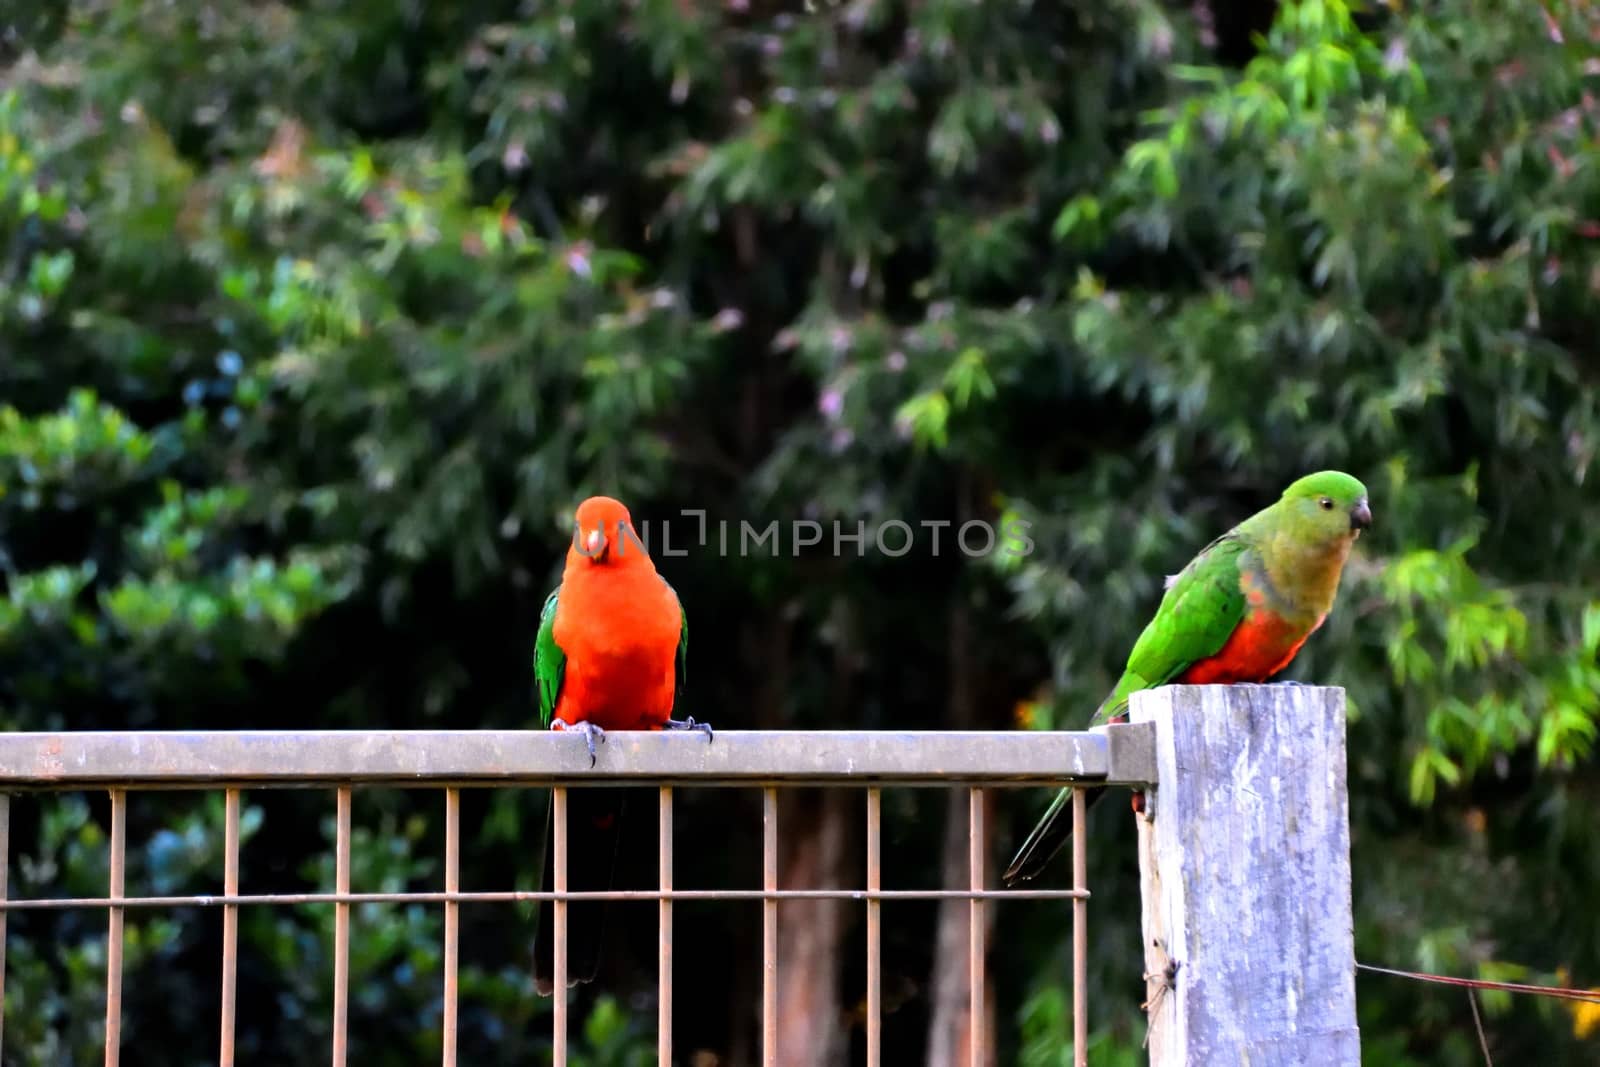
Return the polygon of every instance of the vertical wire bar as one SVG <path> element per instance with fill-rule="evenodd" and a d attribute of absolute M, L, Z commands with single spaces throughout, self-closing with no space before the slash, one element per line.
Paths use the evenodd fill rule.
<path fill-rule="evenodd" d="M 867 1014 L 866 1027 L 868 1067 L 881 1067 L 881 901 L 869 897 L 866 905 L 867 969 Z M 870 787 L 867 791 L 866 861 L 867 869 L 867 890 L 881 890 L 881 789 Z"/>
<path fill-rule="evenodd" d="M 443 1067 L 456 1067 L 457 1053 L 459 931 L 459 902 L 447 900 L 444 906 L 444 939 L 443 962 L 444 970 L 442 1054 Z M 452 787 L 445 790 L 445 862 L 444 883 L 447 894 L 460 892 L 459 813 L 460 790 Z"/>
<path fill-rule="evenodd" d="M 1087 1067 L 1087 1018 L 1086 1005 L 1087 983 L 1087 900 L 1081 895 L 1087 890 L 1085 825 L 1086 805 L 1084 790 L 1074 786 L 1072 792 L 1073 846 L 1072 866 L 1073 872 L 1073 887 L 1080 895 L 1073 900 L 1073 997 L 1074 1067 Z"/>
<path fill-rule="evenodd" d="M 117 1067 L 120 1059 L 120 1039 L 122 990 L 124 909 L 120 906 L 108 906 L 108 927 L 104 1067 Z M 109 876 L 108 897 L 121 899 L 125 893 L 125 844 L 126 792 L 121 789 L 110 789 L 109 793 L 111 804 L 111 826 L 109 848 Z"/>
<path fill-rule="evenodd" d="M 221 1004 L 219 1067 L 233 1067 L 235 1059 L 234 1043 L 236 1012 L 238 904 L 226 904 L 223 908 L 223 924 L 222 969 L 220 986 Z M 225 790 L 224 895 L 234 898 L 239 892 L 240 843 L 239 836 L 241 792 L 236 787 Z"/>
<path fill-rule="evenodd" d="M 777 899 L 769 897 L 763 897 L 763 1006 L 762 1011 L 763 1045 L 762 1060 L 764 1067 L 777 1067 L 777 962 L 778 948 L 777 925 Z M 778 882 L 777 789 L 769 786 L 763 788 L 763 889 L 767 892 L 776 891 Z"/>
<path fill-rule="evenodd" d="M 9 794 L 0 794 L 0 901 L 8 897 L 10 798 Z M 3 1051 L 3 1029 L 5 1002 L 6 912 L 0 909 L 0 1051 Z"/>
<path fill-rule="evenodd" d="M 350 904 L 343 902 L 335 904 L 333 1031 L 332 1040 L 332 1067 L 347 1067 L 348 984 Z M 336 892 L 343 895 L 350 893 L 351 786 L 339 786 L 336 795 Z"/>
<path fill-rule="evenodd" d="M 969 1067 L 983 1067 L 984 1035 L 984 935 L 985 901 L 975 898 L 970 901 L 969 924 Z M 984 856 L 985 852 L 983 815 L 985 795 L 982 788 L 974 787 L 969 790 L 969 883 L 972 890 L 984 890 Z"/>
<path fill-rule="evenodd" d="M 559 896 L 553 902 L 553 1048 L 552 1067 L 566 1067 L 567 1047 L 567 901 Z M 553 864 L 554 893 L 563 894 L 567 891 L 568 834 L 566 789 L 559 785 L 552 788 L 554 857 Z"/>
<path fill-rule="evenodd" d="M 658 1020 L 657 1063 L 665 1067 L 672 1063 L 673 959 L 673 901 L 664 895 L 659 903 L 658 918 L 659 929 Z M 673 792 L 671 786 L 660 786 L 659 791 L 659 843 L 658 848 L 659 888 L 665 893 L 673 888 L 674 845 L 673 838 Z"/>

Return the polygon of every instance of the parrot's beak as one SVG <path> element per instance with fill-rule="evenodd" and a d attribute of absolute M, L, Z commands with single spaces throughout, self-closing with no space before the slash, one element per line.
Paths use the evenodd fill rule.
<path fill-rule="evenodd" d="M 1363 496 L 1356 503 L 1350 514 L 1350 525 L 1352 530 L 1357 532 L 1367 529 L 1372 524 L 1372 514 L 1367 499 Z"/>
<path fill-rule="evenodd" d="M 584 549 L 583 554 L 592 561 L 599 562 L 604 559 L 608 548 L 602 528 L 597 527 L 589 532 L 584 539 Z"/>

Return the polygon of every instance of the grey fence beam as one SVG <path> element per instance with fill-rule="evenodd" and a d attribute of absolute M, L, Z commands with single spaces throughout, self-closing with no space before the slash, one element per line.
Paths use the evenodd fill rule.
<path fill-rule="evenodd" d="M 1035 785 L 1081 781 L 1127 784 L 1151 781 L 1149 727 L 1124 726 L 1085 732 L 717 731 L 711 741 L 698 731 L 613 731 L 598 745 L 594 767 L 580 735 L 546 731 L 267 731 L 0 733 L 0 789 L 63 788 L 114 783 L 132 788 L 191 788 L 223 782 L 239 786 L 360 783 L 406 786 L 529 784 L 556 781 L 572 784 L 671 783 L 747 785 L 765 783 L 948 785 L 972 780 L 994 785 Z"/>
<path fill-rule="evenodd" d="M 1134 694 L 1130 719 L 1155 725 L 1156 788 L 1147 795 L 1145 817 L 1138 818 L 1150 1062 L 1153 1067 L 1249 1064 L 1253 1067 L 1359 1067 L 1360 1047 L 1356 1015 L 1345 743 L 1345 694 L 1338 687 L 1242 686 L 1169 686 Z"/>

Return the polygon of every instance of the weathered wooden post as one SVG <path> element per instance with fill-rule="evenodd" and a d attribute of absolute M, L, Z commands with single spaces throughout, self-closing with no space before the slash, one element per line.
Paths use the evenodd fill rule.
<path fill-rule="evenodd" d="M 1168 686 L 1136 693 L 1129 706 L 1132 722 L 1154 722 L 1158 788 L 1147 792 L 1145 817 L 1138 818 L 1150 1064 L 1154 1067 L 1359 1067 L 1360 1047 L 1356 1015 L 1345 740 L 1345 694 L 1341 688 L 1271 685 Z"/>

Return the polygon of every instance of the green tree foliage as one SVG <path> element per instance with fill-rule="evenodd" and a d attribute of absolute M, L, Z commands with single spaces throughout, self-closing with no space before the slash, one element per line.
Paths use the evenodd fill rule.
<path fill-rule="evenodd" d="M 1594 13 L 1582 5 L 1115 3 L 585 3 L 187 5 L 108 1 L 18 5 L 0 39 L 0 714 L 6 728 L 525 726 L 531 719 L 531 637 L 578 498 L 607 491 L 685 539 L 684 507 L 738 527 L 781 520 L 780 550 L 661 559 L 696 619 L 695 715 L 723 727 L 1077 726 L 1110 686 L 1167 573 L 1301 472 L 1336 465 L 1368 481 L 1378 523 L 1358 547 L 1337 609 L 1292 672 L 1348 688 L 1358 955 L 1374 963 L 1534 981 L 1600 982 L 1593 747 L 1600 708 L 1596 352 L 1600 233 Z M 104 928 L 89 914 L 12 919 L 6 1062 L 85 1064 L 95 1057 Z M 438 914 L 374 905 L 356 916 L 351 1054 L 371 1065 L 425 1060 L 438 1039 Z M 329 908 L 247 914 L 239 1041 L 255 1058 L 314 1063 L 327 1043 Z M 129 1033 L 187 1064 L 213 1055 L 215 924 L 207 914 L 129 916 Z M 465 921 L 462 1054 L 471 1063 L 525 1062 L 543 1048 L 547 1007 L 529 988 L 527 911 L 487 908 Z M 1139 1062 L 1137 909 L 1126 823 L 1112 802 L 1093 826 L 1094 1057 Z M 1004 1062 L 1070 1063 L 1062 914 L 1003 908 L 995 948 Z M 1464 998 L 1363 975 L 1358 990 L 1370 1063 L 1467 1064 L 1478 1055 Z M 92 894 L 103 888 L 104 801 L 14 805 L 15 892 Z M 129 883 L 167 893 L 216 890 L 221 808 L 210 800 L 131 806 Z M 354 865 L 363 888 L 434 888 L 441 833 L 428 799 L 379 792 L 358 801 Z M 245 881 L 276 890 L 328 884 L 329 797 L 250 799 Z M 468 883 L 530 889 L 542 809 L 510 793 L 469 801 Z M 648 1061 L 649 952 L 580 1000 L 585 1063 Z M 1596 1034 L 1562 1007 L 1483 997 L 1497 1056 L 1590 1063 Z M 729 1058 L 748 1039 L 747 964 L 702 971 L 679 975 L 697 995 L 678 1037 Z M 886 967 L 913 992 L 888 1021 L 890 1038 L 915 1052 L 926 1028 L 929 929 L 913 908 L 886 923 Z M 723 819 L 724 836 L 679 845 L 683 870 L 747 881 L 755 821 L 686 797 L 682 820 Z M 941 803 L 890 796 L 891 838 L 924 882 L 937 877 Z M 1028 551 L 961 552 L 956 530 L 969 518 L 1028 522 Z M 892 517 L 913 525 L 909 554 L 879 552 L 872 531 Z M 680 938 L 754 935 L 684 908 Z M 793 518 L 824 524 L 815 550 L 790 546 Z M 1015 798 L 1006 825 L 1025 830 L 1035 797 Z M 857 999 L 860 975 L 842 963 L 843 1000 Z"/>

